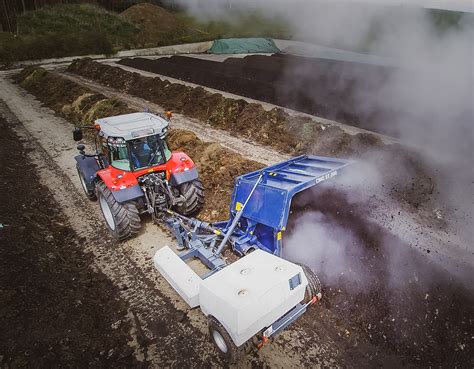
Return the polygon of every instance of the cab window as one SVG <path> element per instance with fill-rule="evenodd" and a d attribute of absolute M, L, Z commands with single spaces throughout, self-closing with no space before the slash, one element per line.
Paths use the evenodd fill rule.
<path fill-rule="evenodd" d="M 130 162 L 128 156 L 128 152 L 126 143 L 123 139 L 117 138 L 111 138 L 109 137 L 107 141 L 108 158 L 112 166 L 118 169 L 126 171 L 131 171 Z"/>

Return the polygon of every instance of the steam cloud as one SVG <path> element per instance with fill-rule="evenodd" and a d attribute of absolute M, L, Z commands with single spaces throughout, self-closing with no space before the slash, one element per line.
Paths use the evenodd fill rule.
<path fill-rule="evenodd" d="M 390 131 L 395 131 L 404 143 L 415 146 L 430 158 L 439 172 L 441 195 L 444 203 L 457 210 L 459 220 L 465 222 L 465 228 L 471 228 L 474 205 L 474 172 L 472 164 L 474 141 L 474 65 L 473 56 L 474 22 L 472 14 L 466 14 L 458 21 L 458 26 L 443 30 L 436 26 L 423 6 L 469 11 L 474 11 L 473 3 L 468 0 L 447 1 L 437 0 L 399 1 L 382 0 L 371 2 L 352 0 L 341 1 L 277 0 L 177 0 L 178 4 L 200 18 L 234 20 L 239 10 L 260 12 L 268 17 L 277 17 L 288 24 L 295 39 L 382 56 L 390 57 L 397 68 L 377 90 L 369 90 L 356 96 L 358 108 L 368 114 L 383 107 L 394 114 L 386 121 L 380 121 L 379 125 L 390 124 Z M 295 82 L 289 79 L 285 82 L 290 84 Z"/>
<path fill-rule="evenodd" d="M 356 244 L 361 242 L 357 237 L 348 230 L 342 227 L 329 217 L 319 212 L 304 213 L 294 231 L 285 239 L 285 246 L 283 249 L 284 256 L 294 261 L 302 263 L 317 271 L 324 279 L 326 283 L 331 282 L 332 285 L 339 279 L 351 278 L 353 285 L 366 288 L 368 282 L 366 273 L 362 269 L 362 263 L 353 261 L 365 257 L 361 247 Z"/>
<path fill-rule="evenodd" d="M 473 239 L 474 181 L 473 151 L 474 143 L 474 62 L 473 57 L 474 27 L 473 14 L 466 14 L 460 19 L 457 26 L 445 30 L 435 26 L 433 20 L 423 6 L 468 11 L 474 11 L 473 3 L 468 0 L 449 1 L 434 0 L 400 1 L 380 0 L 376 2 L 351 1 L 267 0 L 177 0 L 176 2 L 200 19 L 222 19 L 232 22 L 239 10 L 257 12 L 282 20 L 288 24 L 295 40 L 313 42 L 321 45 L 362 52 L 391 58 L 396 68 L 382 84 L 367 82 L 369 86 L 378 86 L 376 90 L 367 90 L 356 95 L 356 106 L 369 116 L 372 111 L 382 108 L 393 113 L 388 121 L 380 121 L 379 125 L 390 124 L 390 131 L 395 131 L 403 142 L 414 147 L 430 161 L 428 165 L 436 168 L 440 203 L 450 210 L 449 221 L 455 223 L 459 233 L 467 240 Z M 302 220 L 304 232 L 297 232 L 319 238 L 322 245 L 312 249 L 316 258 L 328 262 L 327 250 L 343 256 L 354 237 L 349 233 L 327 231 L 338 228 L 321 214 L 313 214 Z M 368 168 L 353 172 L 360 174 L 341 177 L 353 188 L 378 188 L 381 192 L 381 179 L 368 163 Z M 327 269 L 327 273 L 339 273 L 342 267 L 327 264 L 317 266 Z M 288 243 L 298 253 L 297 245 L 301 243 L 296 234 Z M 400 175 L 409 176 L 413 173 L 401 173 L 404 168 L 393 168 L 387 170 L 400 171 Z M 286 83 L 296 83 L 288 77 Z M 345 83 L 342 75 L 339 83 Z"/>

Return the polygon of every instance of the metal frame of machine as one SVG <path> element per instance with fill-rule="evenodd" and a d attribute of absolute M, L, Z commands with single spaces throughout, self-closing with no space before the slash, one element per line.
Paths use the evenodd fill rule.
<path fill-rule="evenodd" d="M 184 217 L 172 212 L 167 213 L 172 216 L 165 217 L 165 221 L 175 236 L 181 249 L 189 249 L 179 256 L 184 260 L 197 257 L 211 270 L 210 274 L 224 267 L 225 263 L 220 255 L 229 241 L 232 246 L 233 251 L 242 257 L 251 251 L 260 249 L 281 257 L 282 249 L 282 233 L 286 228 L 292 198 L 296 194 L 320 183 L 337 175 L 339 171 L 351 163 L 347 160 L 309 155 L 302 155 L 269 167 L 240 176 L 236 178 L 230 209 L 230 220 L 211 224 L 198 220 Z"/>
<path fill-rule="evenodd" d="M 168 246 L 156 252 L 154 259 L 155 266 L 167 280 L 191 307 L 201 306 L 201 310 L 208 316 L 211 336 L 221 354 L 232 361 L 236 357 L 228 352 L 234 352 L 252 335 L 257 335 L 259 348 L 271 337 L 276 335 L 301 316 L 309 306 L 321 298 L 321 286 L 318 278 L 309 268 L 281 259 L 282 247 L 282 232 L 286 229 L 292 198 L 296 194 L 335 176 L 351 162 L 347 160 L 308 155 L 303 155 L 236 178 L 230 208 L 230 219 L 223 222 L 209 223 L 186 217 L 169 210 L 163 213 L 161 218 L 170 229 L 178 242 L 179 257 Z M 228 295 L 226 289 L 232 287 L 241 275 L 230 273 L 234 266 L 240 268 L 240 274 L 249 269 L 257 269 L 258 281 L 253 284 L 265 284 L 264 288 L 250 306 L 255 308 L 272 295 L 268 315 L 260 316 L 254 320 L 251 332 L 242 338 L 241 329 L 232 330 L 224 312 L 233 309 L 240 300 L 234 300 L 235 295 Z M 199 259 L 210 271 L 199 277 L 185 262 L 194 258 Z M 228 266 L 222 254 L 228 244 L 242 258 Z M 210 298 L 206 292 L 211 280 L 216 294 Z M 284 275 L 275 272 L 289 268 L 293 271 Z M 245 310 L 248 306 L 243 307 L 245 320 L 253 313 Z M 213 301 L 221 301 L 221 305 L 212 310 Z M 265 267 L 275 262 L 274 269 L 264 271 Z M 225 350 L 220 346 L 228 336 Z"/>

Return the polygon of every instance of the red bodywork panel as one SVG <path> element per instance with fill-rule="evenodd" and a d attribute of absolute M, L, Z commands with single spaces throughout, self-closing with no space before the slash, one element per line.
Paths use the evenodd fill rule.
<path fill-rule="evenodd" d="M 135 171 L 134 172 L 118 169 L 110 165 L 106 168 L 98 171 L 97 174 L 103 181 L 107 187 L 113 191 L 118 191 L 138 184 L 138 177 L 148 173 L 162 171 L 166 172 L 166 178 L 169 179 L 171 174 L 185 171 L 194 168 L 194 162 L 185 153 L 179 152 L 173 152 L 169 161 L 163 164 Z"/>

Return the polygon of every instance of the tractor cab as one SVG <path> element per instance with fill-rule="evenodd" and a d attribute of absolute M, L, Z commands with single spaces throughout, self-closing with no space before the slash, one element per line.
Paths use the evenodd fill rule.
<path fill-rule="evenodd" d="M 125 171 L 136 171 L 164 164 L 170 159 L 172 154 L 165 140 L 158 135 L 159 134 L 134 139 L 127 141 L 122 137 L 111 137 L 103 138 L 103 152 L 106 156 L 109 162 L 114 168 Z"/>
<path fill-rule="evenodd" d="M 164 164 L 170 159 L 172 154 L 166 142 L 166 136 L 169 124 L 168 120 L 162 117 L 148 113 L 135 113 L 124 116 L 118 116 L 100 119 L 95 122 L 100 130 L 99 134 L 102 142 L 102 151 L 107 158 L 111 166 L 117 169 L 125 171 L 136 171 Z"/>

